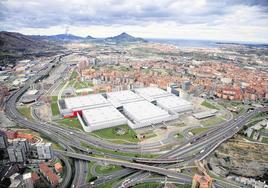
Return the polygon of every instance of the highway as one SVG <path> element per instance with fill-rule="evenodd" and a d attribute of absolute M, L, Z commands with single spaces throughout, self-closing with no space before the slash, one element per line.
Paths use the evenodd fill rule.
<path fill-rule="evenodd" d="M 75 164 L 75 175 L 72 184 L 76 186 L 85 184 L 85 173 L 89 170 L 84 168 L 86 165 L 82 160 L 88 160 L 105 162 L 143 171 L 149 171 L 171 177 L 182 181 L 189 180 L 189 177 L 171 170 L 166 169 L 166 166 L 174 163 L 189 162 L 198 159 L 202 159 L 211 153 L 219 145 L 226 140 L 230 138 L 240 130 L 247 121 L 248 121 L 259 112 L 267 111 L 268 107 L 256 109 L 247 113 L 245 113 L 233 120 L 231 120 L 217 127 L 207 131 L 198 136 L 194 137 L 190 139 L 182 145 L 165 154 L 161 155 L 159 158 L 151 159 L 135 158 L 105 153 L 109 158 L 93 157 L 83 154 L 77 153 L 70 147 L 73 147 L 87 153 L 91 152 L 95 154 L 103 155 L 104 153 L 94 150 L 85 148 L 80 145 L 80 141 L 82 141 L 93 146 L 112 150 L 137 153 L 141 150 L 141 145 L 119 144 L 110 143 L 101 139 L 83 133 L 75 130 L 61 127 L 51 124 L 38 121 L 29 121 L 18 112 L 16 108 L 16 102 L 29 87 L 33 83 L 39 81 L 48 74 L 52 67 L 59 59 L 55 58 L 54 63 L 49 64 L 48 68 L 40 71 L 38 75 L 35 76 L 25 85 L 16 92 L 11 95 L 6 101 L 5 110 L 8 117 L 19 125 L 36 131 L 47 136 L 67 150 L 68 151 L 56 151 L 58 152 L 72 158 L 80 159 Z M 151 147 L 142 147 L 144 152 L 156 152 L 159 150 Z M 140 164 L 142 163 L 149 163 L 153 165 Z M 194 156 L 190 159 L 188 155 Z M 126 173 L 133 173 L 133 171 L 129 171 Z M 75 143 L 73 140 L 79 141 Z"/>
<path fill-rule="evenodd" d="M 71 158 L 79 159 L 88 161 L 92 161 L 105 163 L 110 164 L 136 169 L 144 171 L 148 171 L 174 178 L 178 179 L 182 179 L 187 178 L 187 176 L 180 174 L 175 171 L 162 168 L 154 166 L 142 164 L 131 162 L 123 161 L 109 158 L 93 157 L 88 155 L 75 153 L 71 152 L 56 150 L 60 153 Z"/>
<path fill-rule="evenodd" d="M 68 186 L 70 183 L 72 176 L 72 169 L 70 164 L 67 158 L 63 155 L 57 152 L 54 152 L 55 155 L 62 161 L 63 161 L 63 162 L 65 166 L 64 168 L 66 169 L 64 175 L 62 179 L 63 179 L 63 180 L 60 185 L 59 187 L 61 188 L 65 188 L 68 187 Z"/>
<path fill-rule="evenodd" d="M 207 156 L 213 151 L 224 141 L 230 138 L 242 128 L 245 122 L 258 113 L 268 111 L 267 107 L 263 108 L 261 108 L 253 111 L 246 114 L 243 114 L 235 119 L 230 121 L 228 121 L 226 125 L 224 124 L 221 126 L 211 130 L 207 131 L 199 136 L 193 138 L 192 141 L 189 141 L 183 145 L 177 148 L 176 148 L 170 152 L 159 157 L 163 159 L 163 164 L 165 160 L 165 159 L 173 155 L 174 156 L 177 152 L 186 153 L 188 153 L 184 151 L 185 148 L 195 157 L 189 161 L 186 161 L 186 163 L 190 163 L 194 161 L 195 160 L 200 160 Z M 198 143 L 202 143 L 200 145 L 201 149 L 203 148 L 203 152 L 202 153 L 198 153 L 197 155 L 192 153 L 194 149 Z M 216 140 L 210 139 L 210 134 L 214 135 L 214 139 L 216 136 Z M 207 145 L 202 142 L 207 142 Z M 176 164 L 173 166 L 177 166 Z M 194 142 L 191 144 L 189 143 Z M 210 140 L 209 142 L 207 141 Z M 138 172 L 137 175 L 138 177 Z"/>
<path fill-rule="evenodd" d="M 8 98 L 6 101 L 5 109 L 6 113 L 10 119 L 17 123 L 18 125 L 26 127 L 36 131 L 50 138 L 61 146 L 69 150 L 70 149 L 68 145 L 63 141 L 65 140 L 60 140 L 58 135 L 56 135 L 52 131 L 48 129 L 44 129 L 40 124 L 31 122 L 24 118 L 16 109 L 16 103 L 22 95 L 25 91 L 26 92 L 29 87 L 32 83 L 36 82 L 45 77 L 49 72 L 52 68 L 55 63 L 55 62 L 59 62 L 61 57 L 65 56 L 67 54 L 60 56 L 53 59 L 49 65 L 46 70 L 41 70 L 38 75 L 32 78 L 25 86 L 21 88 L 10 96 Z M 71 172 L 70 173 L 71 168 L 67 162 L 66 167 L 67 169 L 66 176 L 63 181 L 61 187 L 67 187 L 65 186 L 71 182 L 69 182 L 71 178 L 71 176 L 70 178 Z M 75 185 L 79 185 L 80 180 L 76 181 L 77 178 L 74 178 L 75 182 L 74 183 Z M 83 161 L 79 161 L 79 166 L 85 167 L 83 166 L 85 166 Z M 75 177 L 80 177 L 80 174 L 75 174 Z M 74 168 L 79 168 L 77 163 Z M 82 181 L 81 184 L 84 184 L 85 181 Z M 68 161 L 64 160 L 62 161 L 66 162 Z"/>

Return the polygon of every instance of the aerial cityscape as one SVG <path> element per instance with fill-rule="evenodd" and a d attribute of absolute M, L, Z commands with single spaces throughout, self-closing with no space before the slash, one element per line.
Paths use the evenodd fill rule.
<path fill-rule="evenodd" d="M 24 0 L 0 0 L 0 188 L 166 188 L 268 188 L 268 4 L 266 0 L 224 0 L 220 1 L 202 0 L 132 0 L 104 0 L 99 2 L 90 0 Z"/>

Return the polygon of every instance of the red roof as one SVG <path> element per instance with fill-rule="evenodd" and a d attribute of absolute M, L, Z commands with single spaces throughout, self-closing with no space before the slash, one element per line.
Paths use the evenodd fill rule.
<path fill-rule="evenodd" d="M 59 179 L 57 175 L 53 173 L 49 167 L 43 162 L 39 164 L 40 171 L 45 175 L 43 176 L 46 176 L 53 185 L 57 185 L 58 183 L 58 179 Z"/>
<path fill-rule="evenodd" d="M 32 178 L 33 182 L 36 182 L 39 178 L 40 180 L 40 178 L 36 172 L 32 172 Z"/>

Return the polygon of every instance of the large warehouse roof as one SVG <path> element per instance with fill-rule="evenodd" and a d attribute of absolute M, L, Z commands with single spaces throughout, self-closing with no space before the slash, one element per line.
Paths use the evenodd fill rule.
<path fill-rule="evenodd" d="M 159 88 L 149 87 L 151 88 L 140 88 L 135 90 L 135 92 L 130 90 L 106 93 L 107 99 L 102 94 L 96 94 L 67 98 L 58 102 L 61 112 L 64 117 L 71 117 L 78 116 L 79 120 L 86 132 L 120 125 L 127 123 L 130 127 L 134 129 L 171 120 L 178 118 L 178 113 L 192 110 L 192 104 Z"/>
<path fill-rule="evenodd" d="M 122 90 L 124 91 L 111 92 L 107 93 L 107 98 L 113 100 L 117 101 L 122 104 L 136 101 L 142 100 L 144 99 L 140 97 L 140 96 L 133 92 L 129 90 Z"/>
<path fill-rule="evenodd" d="M 164 119 L 170 117 L 170 116 L 167 111 L 164 110 L 145 100 L 141 101 L 139 101 L 131 103 L 124 104 L 123 109 L 125 110 L 124 111 L 129 118 L 133 120 L 134 123 L 147 123 L 149 124 L 164 121 Z"/>
<path fill-rule="evenodd" d="M 143 88 L 135 89 L 135 92 L 140 95 L 146 98 L 146 99 L 151 98 L 149 99 L 155 100 L 160 97 L 163 97 L 171 95 L 171 94 L 159 88 L 155 87 L 149 87 L 147 88 Z"/>
<path fill-rule="evenodd" d="M 187 111 L 192 110 L 192 104 L 189 102 L 181 98 L 177 97 L 173 95 L 169 95 L 171 96 L 162 97 L 157 99 L 157 105 L 158 105 L 167 110 L 170 110 L 176 112 L 183 112 Z"/>
<path fill-rule="evenodd" d="M 65 99 L 66 108 L 74 110 L 81 109 L 90 108 L 94 108 L 104 106 L 111 105 L 109 101 L 108 101 L 100 94 L 92 94 L 94 95 L 89 95 L 76 97 L 68 98 Z"/>
<path fill-rule="evenodd" d="M 91 131 L 120 125 L 125 124 L 127 123 L 127 119 L 116 109 L 112 106 L 108 106 L 106 107 L 102 107 L 98 108 L 88 109 L 82 111 L 82 115 L 83 119 L 87 124 L 89 130 L 87 131 Z"/>

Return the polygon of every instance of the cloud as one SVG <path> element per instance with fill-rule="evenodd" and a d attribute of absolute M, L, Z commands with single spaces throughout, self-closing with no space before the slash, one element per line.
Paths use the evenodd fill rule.
<path fill-rule="evenodd" d="M 264 29 L 268 32 L 268 0 L 224 0 L 220 1 L 210 0 L 122 0 L 26 0 L 0 0 L 0 30 L 5 30 L 20 31 L 38 34 L 37 32 L 41 32 L 40 34 L 62 31 L 67 25 L 70 26 L 71 32 L 82 34 L 89 32 L 96 34 L 96 36 L 110 35 L 119 30 L 121 31 L 128 30 L 135 34 L 142 34 L 147 33 L 146 37 L 156 37 L 173 38 L 178 36 L 170 36 L 171 34 L 180 33 L 181 38 L 201 36 L 199 38 L 213 38 L 218 37 L 226 39 L 229 36 L 235 36 L 239 33 L 245 33 L 243 29 L 248 29 L 254 37 L 249 40 L 258 40 L 268 41 L 268 36 L 263 34 Z M 189 28 L 195 28 L 190 33 L 194 35 L 189 37 L 189 33 L 182 33 L 183 30 L 189 32 Z M 224 37 L 220 37 L 217 33 L 218 31 L 223 32 Z M 239 38 L 247 38 L 248 34 Z M 153 31 L 144 29 L 154 29 Z M 210 32 L 210 37 L 206 35 Z M 107 28 L 102 30 L 101 28 Z"/>

